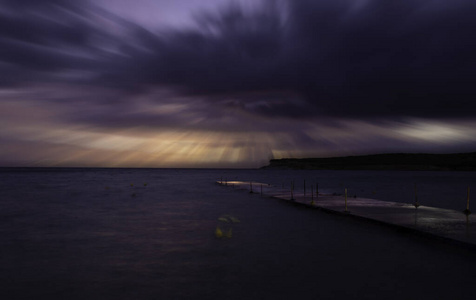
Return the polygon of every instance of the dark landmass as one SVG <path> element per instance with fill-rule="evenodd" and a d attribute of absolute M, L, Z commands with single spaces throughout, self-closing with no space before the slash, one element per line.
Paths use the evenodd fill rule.
<path fill-rule="evenodd" d="M 420 154 L 406 153 L 382 154 L 358 156 L 319 158 L 287 159 L 274 159 L 270 160 L 270 164 L 260 169 L 305 169 L 328 170 L 410 170 L 433 171 L 476 171 L 476 152 L 471 153 L 443 154 L 430 154 L 418 153 Z"/>

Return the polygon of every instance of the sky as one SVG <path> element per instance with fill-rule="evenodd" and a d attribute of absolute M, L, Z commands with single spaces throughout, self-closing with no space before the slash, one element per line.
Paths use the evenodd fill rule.
<path fill-rule="evenodd" d="M 194 167 L 253 168 L 266 165 L 270 159 L 338 156 L 406 152 L 452 153 L 476 151 L 476 0 L 212 0 L 0 0 L 0 166 L 91 167 Z"/>

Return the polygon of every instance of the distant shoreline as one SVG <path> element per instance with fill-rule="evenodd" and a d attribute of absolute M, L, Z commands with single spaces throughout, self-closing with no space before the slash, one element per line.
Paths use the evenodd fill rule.
<path fill-rule="evenodd" d="M 271 159 L 269 165 L 260 168 L 263 169 L 277 169 L 281 170 L 286 169 L 309 170 L 397 170 L 420 171 L 476 171 L 476 151 L 469 153 L 439 154 L 417 153 L 399 153 L 353 156 L 340 157 L 318 158 L 311 158 L 293 159 L 289 158 L 279 159 Z"/>

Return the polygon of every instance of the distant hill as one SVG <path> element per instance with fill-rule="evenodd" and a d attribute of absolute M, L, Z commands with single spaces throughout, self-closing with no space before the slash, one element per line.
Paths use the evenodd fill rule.
<path fill-rule="evenodd" d="M 356 156 L 320 158 L 286 159 L 274 159 L 270 160 L 270 164 L 260 169 L 306 169 L 329 170 L 415 170 L 438 171 L 476 171 L 476 152 L 471 153 L 443 154 L 423 154 L 405 153 L 383 154 Z"/>

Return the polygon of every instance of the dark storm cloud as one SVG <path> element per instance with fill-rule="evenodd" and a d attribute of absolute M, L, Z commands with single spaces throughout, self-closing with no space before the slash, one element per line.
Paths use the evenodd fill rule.
<path fill-rule="evenodd" d="M 20 84 L 22 80 L 35 81 L 56 80 L 65 72 L 89 72 L 81 81 L 126 92 L 144 92 L 155 87 L 172 88 L 179 93 L 196 96 L 216 105 L 217 110 L 232 102 L 243 111 L 265 117 L 284 116 L 294 118 L 324 116 L 340 116 L 360 118 L 377 118 L 411 116 L 430 117 L 473 117 L 476 111 L 474 101 L 476 94 L 476 41 L 473 36 L 476 31 L 476 3 L 472 0 L 431 1 L 427 0 L 361 0 L 268 1 L 260 10 L 246 10 L 237 5 L 221 9 L 216 14 L 204 13 L 198 16 L 196 28 L 165 30 L 160 31 L 141 27 L 115 17 L 88 4 L 79 5 L 77 1 L 36 1 L 0 1 L 4 9 L 0 10 L 0 70 L 13 75 L 0 81 L 4 85 Z M 113 23 L 113 30 L 98 24 L 98 19 Z M 77 76 L 63 76 L 62 80 L 73 83 L 79 80 Z"/>
<path fill-rule="evenodd" d="M 236 6 L 234 6 L 217 15 L 202 15 L 198 22 L 199 28 L 193 29 L 172 31 L 156 36 L 147 31 L 138 29 L 133 35 L 143 38 L 137 42 L 146 47 L 127 47 L 127 53 L 130 57 L 123 69 L 126 75 L 135 74 L 141 83 L 156 84 L 163 84 L 180 87 L 182 91 L 199 95 L 211 96 L 216 95 L 249 93 L 277 89 L 280 85 L 278 79 L 282 57 L 281 48 L 284 43 L 284 28 L 279 19 L 268 6 L 269 11 L 246 13 Z"/>
<path fill-rule="evenodd" d="M 342 0 L 338 1 L 291 1 L 287 3 L 288 14 L 285 18 L 279 12 L 279 7 L 267 7 L 261 11 L 247 12 L 236 6 L 223 10 L 217 15 L 202 15 L 197 29 L 173 31 L 159 37 L 145 31 L 137 34 L 144 39 L 143 48 L 134 47 L 129 49 L 130 60 L 122 69 L 128 74 L 134 74 L 140 83 L 176 86 L 184 93 L 207 96 L 213 99 L 232 95 L 246 102 L 253 102 L 257 92 L 268 98 L 264 105 L 249 105 L 249 110 L 260 114 L 296 117 L 322 115 L 356 117 L 419 116 L 433 117 L 456 116 L 473 116 L 475 111 L 473 102 L 476 92 L 474 84 L 476 77 L 476 43 L 473 37 L 476 30 L 476 6 L 473 1 L 427 1 L 417 0 L 381 1 L 377 0 L 359 1 Z M 295 99 L 306 101 L 296 105 Z"/>
<path fill-rule="evenodd" d="M 476 91 L 471 83 L 475 78 L 475 59 L 473 55 L 476 45 L 471 38 L 476 28 L 474 1 L 390 1 L 369 1 L 361 7 L 349 8 L 348 1 L 335 1 L 334 5 L 322 7 L 321 2 L 310 6 L 296 1 L 291 15 L 300 18 L 293 23 L 298 41 L 308 40 L 306 51 L 314 51 L 315 55 L 310 52 L 305 55 L 307 61 L 298 61 L 303 71 L 307 63 L 312 66 L 310 72 L 300 79 L 305 85 L 302 90 L 313 103 L 332 114 L 363 115 L 377 116 L 396 115 L 438 116 L 473 114 L 470 107 Z M 325 78 L 322 85 L 320 78 Z"/>
<path fill-rule="evenodd" d="M 90 72 L 97 73 L 98 61 L 104 53 L 94 41 L 107 39 L 112 37 L 92 21 L 94 17 L 92 8 L 84 1 L 80 7 L 78 1 L 60 0 L 30 1 L 22 0 L 2 0 L 0 4 L 0 73 L 11 75 L 0 77 L 0 86 L 30 85 L 40 82 L 47 82 L 68 81 L 68 77 L 62 78 L 59 74 L 67 72 Z"/>

